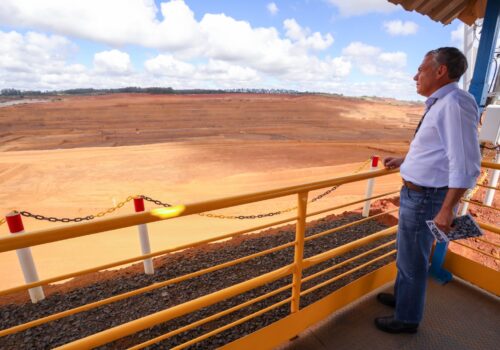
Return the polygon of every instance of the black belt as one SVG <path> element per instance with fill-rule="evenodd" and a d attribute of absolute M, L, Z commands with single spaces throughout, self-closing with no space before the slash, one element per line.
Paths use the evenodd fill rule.
<path fill-rule="evenodd" d="M 409 181 L 407 181 L 403 179 L 403 185 L 409 189 L 412 190 L 419 192 L 424 192 L 427 190 L 441 190 L 448 189 L 448 187 L 446 186 L 437 188 L 431 187 L 426 187 L 417 185 Z"/>

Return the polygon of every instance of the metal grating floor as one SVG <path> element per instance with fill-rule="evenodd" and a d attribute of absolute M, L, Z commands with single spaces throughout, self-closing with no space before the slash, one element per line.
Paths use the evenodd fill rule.
<path fill-rule="evenodd" d="M 431 279 L 428 288 L 425 315 L 417 334 L 387 334 L 377 330 L 374 325 L 373 319 L 378 316 L 391 315 L 392 309 L 380 304 L 375 300 L 375 296 L 380 290 L 376 291 L 332 315 L 327 319 L 301 333 L 298 337 L 279 347 L 280 350 L 344 350 L 362 349 L 379 350 L 396 349 L 413 350 L 428 349 L 479 350 L 500 349 L 500 298 L 490 295 L 467 283 L 456 279 L 443 286 Z M 392 286 L 386 286 L 381 290 L 392 291 Z"/>

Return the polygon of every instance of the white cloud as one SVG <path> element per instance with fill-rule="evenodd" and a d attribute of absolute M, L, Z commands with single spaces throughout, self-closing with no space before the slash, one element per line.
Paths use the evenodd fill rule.
<path fill-rule="evenodd" d="M 271 2 L 267 4 L 267 9 L 270 14 L 273 15 L 277 14 L 279 10 L 277 6 L 274 2 Z"/>
<path fill-rule="evenodd" d="M 418 30 L 418 26 L 415 22 L 409 21 L 394 20 L 392 21 L 384 22 L 383 25 L 386 32 L 393 36 L 399 36 L 397 35 L 404 36 L 409 35 L 416 34 Z"/>
<path fill-rule="evenodd" d="M 94 55 L 94 61 L 93 61 L 95 70 L 100 73 L 123 74 L 128 74 L 132 71 L 132 67 L 129 55 L 128 54 L 115 49 L 114 50 L 99 52 Z"/>
<path fill-rule="evenodd" d="M 243 86 L 249 86 L 253 83 L 260 81 L 260 77 L 257 71 L 250 68 L 232 64 L 226 62 L 211 59 L 207 63 L 193 64 L 184 62 L 169 55 L 161 54 L 145 62 L 145 68 L 151 79 L 154 79 L 162 85 L 170 85 L 174 87 L 185 88 L 185 86 L 223 88 L 225 87 L 232 88 Z"/>
<path fill-rule="evenodd" d="M 0 86 L 26 90 L 50 90 L 89 87 L 100 88 L 121 87 L 135 85 L 141 85 L 145 78 L 140 74 L 132 72 L 124 74 L 130 66 L 128 54 L 114 50 L 95 54 L 95 68 L 71 63 L 78 47 L 65 37 L 54 35 L 49 35 L 33 32 L 22 34 L 14 31 L 8 32 L 0 32 Z"/>
<path fill-rule="evenodd" d="M 260 51 L 266 49 L 274 43 L 280 41 L 278 32 L 273 28 L 260 28 L 254 29 L 247 21 L 238 21 L 223 14 L 205 14 L 200 23 L 200 28 L 205 38 L 205 46 L 200 48 L 206 56 L 213 58 L 231 61 L 242 60 L 257 60 L 259 57 L 267 55 L 266 51 Z"/>
<path fill-rule="evenodd" d="M 117 47 L 130 44 L 183 54 L 185 57 L 201 55 L 216 59 L 236 60 L 243 57 L 260 56 L 259 52 L 267 53 L 266 49 L 276 46 L 285 53 L 294 49 L 284 40 L 274 28 L 253 28 L 247 21 L 239 21 L 223 14 L 205 14 L 201 20 L 197 22 L 193 12 L 183 0 L 163 1 L 158 9 L 153 0 L 128 0 L 125 7 L 122 0 L 88 0 L 84 2 L 70 2 L 62 0 L 46 0 L 42 2 L 33 0 L 2 0 L 0 7 L 0 23 L 15 26 L 21 25 L 57 33 L 96 41 Z M 314 50 L 321 50 L 333 44 L 333 37 L 329 34 L 314 33 L 309 36 L 309 29 L 299 29 L 306 33 L 302 39 L 293 45 Z"/>
<path fill-rule="evenodd" d="M 334 40 L 331 34 L 316 32 L 302 26 L 294 19 L 288 19 L 283 24 L 287 35 L 283 36 L 274 28 L 252 27 L 250 23 L 232 18 L 223 14 L 205 14 L 199 21 L 184 1 L 176 0 L 161 3 L 158 9 L 152 0 L 129 0 L 126 7 L 121 1 L 111 0 L 104 2 L 90 0 L 73 4 L 66 1 L 47 0 L 43 2 L 23 0 L 3 0 L 0 4 L 0 19 L 3 23 L 47 30 L 59 34 L 50 36 L 34 32 L 30 32 L 24 35 L 16 32 L 6 33 L 0 32 L 0 85 L 26 89 L 62 89 L 80 87 L 167 86 L 179 87 L 229 87 L 252 86 L 257 82 L 264 87 L 274 84 L 287 87 L 293 83 L 314 87 L 328 86 L 344 79 L 351 73 L 352 59 L 344 57 L 316 56 L 315 51 L 324 50 L 332 45 Z M 78 49 L 65 35 L 109 44 L 112 48 L 95 54 L 93 67 L 71 64 L 73 53 Z M 146 61 L 143 66 L 132 70 L 131 58 L 123 48 L 125 44 L 158 49 L 160 54 Z"/>
<path fill-rule="evenodd" d="M 463 49 L 464 43 L 464 25 L 465 24 L 461 23 L 457 26 L 457 28 L 451 32 L 451 42 L 458 47 Z"/>
<path fill-rule="evenodd" d="M 320 58 L 302 54 L 287 62 L 287 69 L 267 72 L 253 68 L 243 63 L 237 64 L 215 59 L 187 62 L 166 54 L 160 54 L 146 61 L 142 72 L 138 69 L 127 74 L 118 75 L 109 71 L 101 71 L 83 66 L 69 63 L 78 48 L 64 37 L 32 33 L 0 32 L 0 86 L 22 89 L 62 89 L 82 87 L 111 88 L 130 86 L 171 86 L 175 88 L 238 88 L 242 87 L 285 88 L 303 90 L 343 93 L 349 95 L 380 95 L 404 98 L 415 98 L 414 88 L 410 77 L 397 70 L 386 70 L 382 81 L 365 83 L 347 83 L 342 80 L 350 74 L 352 65 L 364 60 L 369 61 L 367 56 L 374 55 L 376 74 L 381 73 L 380 69 L 396 63 L 402 60 L 402 55 L 395 53 L 386 53 L 379 48 L 361 43 L 353 43 L 344 49 L 345 56 Z M 127 67 L 127 53 L 118 51 L 117 57 L 122 57 L 122 67 Z"/>
<path fill-rule="evenodd" d="M 397 52 L 387 52 L 381 53 L 378 57 L 379 62 L 395 67 L 401 68 L 406 66 L 407 60 L 407 55 L 404 53 L 399 51 Z"/>
<path fill-rule="evenodd" d="M 300 40 L 305 39 L 305 35 L 304 31 L 301 26 L 297 23 L 295 19 L 286 19 L 283 24 L 286 31 L 286 36 L 293 40 L 297 41 Z"/>
<path fill-rule="evenodd" d="M 256 82 L 260 80 L 258 73 L 253 69 L 232 64 L 223 61 L 213 60 L 209 60 L 208 64 L 200 65 L 195 78 L 202 80 L 214 80 L 220 83 L 222 81 L 237 83 Z"/>
<path fill-rule="evenodd" d="M 308 81 L 312 73 L 319 70 L 331 79 L 341 79 L 350 73 L 350 63 L 341 58 L 326 57 L 319 60 L 313 52 L 324 50 L 332 45 L 334 40 L 331 34 L 314 33 L 308 28 L 303 28 L 293 19 L 286 20 L 284 25 L 288 35 L 283 38 L 275 28 L 256 28 L 246 21 L 238 20 L 223 14 L 205 14 L 199 21 L 185 2 L 180 0 L 163 1 L 157 9 L 154 0 L 128 0 L 125 7 L 122 0 L 90 0 L 75 3 L 62 0 L 47 0 L 42 2 L 31 0 L 3 0 L 0 4 L 0 22 L 12 25 L 22 25 L 95 41 L 117 47 L 128 45 L 135 45 L 157 49 L 168 54 L 149 60 L 145 66 L 146 73 L 157 72 L 164 68 L 171 75 L 183 76 L 192 70 L 199 72 L 198 67 L 188 66 L 194 61 L 227 62 L 232 72 L 238 71 L 244 77 L 253 76 L 254 72 L 281 79 L 294 75 L 299 81 L 302 77 Z M 99 53 L 94 60 L 96 73 L 131 75 L 130 57 L 126 53 L 112 50 L 105 54 Z M 234 69 L 242 66 L 242 70 Z"/>
<path fill-rule="evenodd" d="M 351 42 L 347 47 L 342 50 L 342 54 L 348 56 L 356 58 L 357 57 L 365 57 L 367 58 L 372 57 L 377 55 L 381 52 L 380 48 L 368 45 L 361 42 Z"/>
<path fill-rule="evenodd" d="M 286 19 L 284 22 L 284 27 L 286 31 L 286 36 L 301 46 L 305 48 L 309 48 L 313 50 L 325 50 L 333 44 L 334 40 L 330 32 L 323 36 L 320 32 L 316 32 L 311 35 L 310 32 L 311 32 L 309 28 L 303 28 L 297 23 L 295 19 Z"/>
<path fill-rule="evenodd" d="M 33 88 L 44 89 L 50 89 L 55 86 L 54 81 L 57 81 L 63 84 L 66 82 L 79 83 L 84 83 L 82 73 L 86 70 L 84 66 L 79 64 L 67 64 L 66 60 L 77 50 L 76 46 L 71 43 L 68 39 L 57 35 L 48 35 L 32 32 L 28 32 L 24 35 L 14 31 L 8 32 L 4 32 L 0 31 L 0 86 L 8 87 L 29 89 Z"/>
<path fill-rule="evenodd" d="M 321 59 L 301 51 L 294 56 L 284 57 L 293 47 L 289 40 L 280 40 L 284 46 L 255 62 L 243 58 L 232 62 L 211 58 L 202 60 L 198 58 L 190 62 L 170 54 L 160 54 L 146 61 L 142 70 L 132 70 L 129 54 L 116 49 L 95 53 L 93 68 L 69 63 L 77 47 L 66 38 L 59 36 L 52 36 L 31 32 L 24 35 L 16 32 L 5 33 L 0 31 L 0 86 L 22 89 L 52 90 L 83 87 L 108 88 L 131 86 L 171 86 L 175 88 L 221 88 L 290 87 L 292 83 L 298 89 L 316 86 L 320 88 L 332 81 L 340 81 L 350 73 L 352 63 L 341 57 L 328 57 Z"/>
<path fill-rule="evenodd" d="M 160 76 L 168 76 L 177 78 L 182 77 L 188 77 L 193 75 L 195 71 L 195 68 L 192 64 L 186 63 L 177 59 L 170 55 L 165 55 L 161 54 L 156 57 L 145 62 L 145 67 L 148 72 Z"/>
<path fill-rule="evenodd" d="M 352 16 L 361 15 L 373 12 L 385 13 L 389 13 L 398 10 L 397 6 L 391 3 L 386 0 L 326 0 L 331 4 L 335 5 L 339 9 L 341 16 Z"/>
<path fill-rule="evenodd" d="M 31 27 L 41 30 L 46 30 L 65 35 L 74 36 L 97 41 L 116 46 L 128 44 L 132 44 L 163 49 L 177 49 L 192 45 L 199 39 L 199 29 L 193 13 L 183 0 L 175 0 L 161 3 L 160 12 L 163 17 L 162 22 L 156 18 L 159 11 L 155 4 L 154 0 L 129 0 L 125 3 L 121 0 L 89 0 L 83 1 L 47 0 L 43 1 L 31 0 L 3 0 L 0 4 L 0 22 L 6 25 Z"/>
<path fill-rule="evenodd" d="M 406 66 L 407 61 L 407 57 L 406 53 L 398 51 L 396 52 L 384 52 L 381 48 L 365 44 L 361 42 L 353 42 L 342 50 L 342 55 L 353 61 L 360 70 L 362 72 L 367 75 L 396 76 L 400 74 L 402 69 Z"/>

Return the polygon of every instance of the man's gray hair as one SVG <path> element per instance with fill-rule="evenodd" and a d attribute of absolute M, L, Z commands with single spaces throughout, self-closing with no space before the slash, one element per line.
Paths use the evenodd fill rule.
<path fill-rule="evenodd" d="M 429 51 L 426 56 L 432 55 L 435 62 L 439 65 L 446 65 L 448 72 L 448 77 L 453 80 L 458 81 L 468 68 L 467 60 L 464 54 L 458 49 L 454 47 L 442 47 L 437 49 Z"/>

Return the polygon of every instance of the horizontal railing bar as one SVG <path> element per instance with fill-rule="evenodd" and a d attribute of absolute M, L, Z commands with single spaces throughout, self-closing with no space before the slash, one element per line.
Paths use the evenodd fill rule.
<path fill-rule="evenodd" d="M 479 226 L 484 229 L 493 233 L 500 234 L 500 227 L 496 226 L 486 223 L 478 221 L 476 221 Z"/>
<path fill-rule="evenodd" d="M 477 186 L 490 189 L 499 190 L 500 190 L 500 188 L 491 186 L 485 185 L 478 183 L 475 185 Z"/>
<path fill-rule="evenodd" d="M 492 242 L 480 237 L 473 237 L 473 238 L 483 242 L 494 246 L 498 248 L 500 248 L 500 244 L 499 244 Z"/>
<path fill-rule="evenodd" d="M 167 249 L 123 260 L 79 271 L 46 279 L 0 291 L 0 296 L 16 292 L 25 290 L 55 282 L 64 280 L 86 274 L 116 267 L 122 265 L 140 261 L 158 256 L 163 255 L 185 249 L 192 248 L 209 243 L 229 238 L 231 238 L 255 231 L 285 223 L 296 220 L 296 216 L 292 218 L 278 221 L 268 224 L 257 226 L 252 228 L 218 236 L 191 243 L 186 244 L 172 248 Z"/>
<path fill-rule="evenodd" d="M 371 200 L 398 193 L 400 192 L 400 190 L 397 190 L 393 191 L 374 196 L 368 198 L 364 198 L 359 200 L 348 203 L 334 207 L 329 208 L 310 213 L 305 216 L 309 217 L 325 213 L 331 211 L 347 207 L 356 204 L 362 203 L 368 201 L 366 200 Z"/>
<path fill-rule="evenodd" d="M 489 206 L 479 202 L 465 199 L 462 199 L 463 202 L 465 202 L 482 207 L 488 208 L 491 209 L 498 211 L 500 211 L 500 208 L 492 207 L 494 206 Z"/>
<path fill-rule="evenodd" d="M 373 171 L 305 184 L 292 186 L 279 189 L 206 201 L 183 205 L 178 205 L 166 208 L 160 208 L 149 211 L 123 215 L 111 218 L 97 219 L 89 222 L 67 225 L 14 235 L 0 239 L 0 252 L 38 245 L 117 229 L 190 215 L 230 207 L 262 201 L 314 190 L 368 179 L 396 173 L 398 169 L 389 170 L 384 169 Z"/>
<path fill-rule="evenodd" d="M 270 272 L 210 294 L 204 295 L 198 298 L 149 315 L 102 331 L 59 347 L 56 349 L 84 349 L 97 347 L 129 335 L 168 321 L 200 309 L 230 298 L 287 276 L 293 272 L 294 265 L 292 264 Z"/>
<path fill-rule="evenodd" d="M 122 228 L 183 216 L 235 206 L 294 194 L 344 184 L 387 175 L 398 172 L 398 169 L 381 169 L 342 177 L 268 191 L 236 196 L 185 205 L 179 205 L 168 208 L 155 209 L 150 211 L 124 215 L 113 218 L 98 219 L 88 222 L 68 225 L 0 238 L 0 252 L 38 245 Z M 481 162 L 482 166 L 494 169 L 500 169 L 500 164 L 489 162 Z"/>
<path fill-rule="evenodd" d="M 303 260 L 303 268 L 305 269 L 318 264 L 342 254 L 344 254 L 357 248 L 370 243 L 379 239 L 386 236 L 396 233 L 397 229 L 397 226 L 392 226 L 392 227 L 385 229 L 370 235 L 327 251 L 308 258 Z"/>
<path fill-rule="evenodd" d="M 55 314 L 54 314 L 0 331 L 0 337 L 15 333 L 52 321 L 85 311 L 121 300 L 176 283 L 184 281 L 201 275 L 219 270 L 228 267 L 268 254 L 294 246 L 295 242 L 290 242 L 279 246 L 247 256 L 201 270 L 165 281 L 157 283 L 115 296 L 91 303 Z"/>
<path fill-rule="evenodd" d="M 304 283 L 308 281 L 318 277 L 322 275 L 337 269 L 350 263 L 363 257 L 371 254 L 396 242 L 396 240 L 393 240 L 374 248 L 370 250 L 343 261 L 335 265 L 308 276 L 302 279 L 302 283 Z"/>
<path fill-rule="evenodd" d="M 149 340 L 143 343 L 133 346 L 127 350 L 138 350 L 148 346 L 152 345 L 176 335 L 190 330 L 191 329 L 202 325 L 224 316 L 261 301 L 271 297 L 284 291 L 291 288 L 293 284 L 289 284 L 265 294 L 223 311 L 182 327 L 170 332 Z"/>
<path fill-rule="evenodd" d="M 310 293 L 314 291 L 338 280 L 354 272 L 385 258 L 395 253 L 396 251 L 395 249 L 391 251 L 376 258 L 371 260 L 371 261 L 364 263 L 346 272 L 336 276 L 328 280 L 314 286 L 301 292 L 301 297 Z"/>
<path fill-rule="evenodd" d="M 390 214 L 390 213 L 395 212 L 399 210 L 399 208 L 395 208 L 386 212 L 381 213 L 365 218 L 346 224 L 319 233 L 305 238 L 305 242 L 319 238 L 329 234 L 337 232 L 350 227 L 359 225 L 365 222 L 373 219 L 379 217 Z"/>
<path fill-rule="evenodd" d="M 493 255 L 489 253 L 483 251 L 471 246 L 465 244 L 457 241 L 458 240 L 451 241 L 456 244 L 467 248 L 471 250 L 475 251 L 479 253 L 490 257 L 496 260 L 500 260 L 500 258 Z"/>
<path fill-rule="evenodd" d="M 178 346 L 172 348 L 171 350 L 178 350 L 186 348 L 186 347 L 199 342 L 205 339 L 229 329 L 245 322 L 261 315 L 267 312 L 277 308 L 288 303 L 292 300 L 292 296 L 288 298 L 283 300 L 270 306 L 258 311 L 244 317 L 238 320 L 226 325 L 212 331 L 203 335 L 193 339 Z"/>
<path fill-rule="evenodd" d="M 481 167 L 493 169 L 500 170 L 500 163 L 489 162 L 487 161 L 482 161 L 481 163 Z"/>

